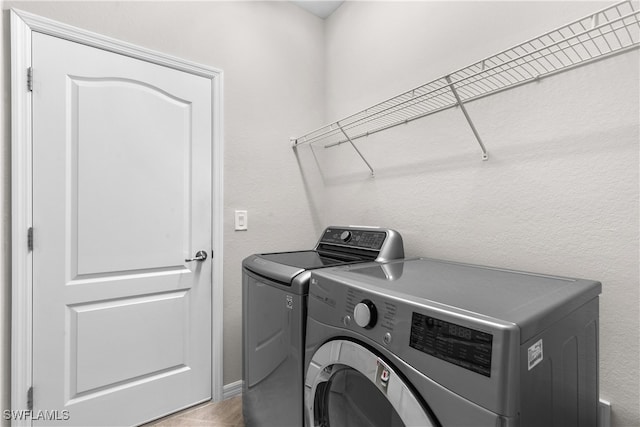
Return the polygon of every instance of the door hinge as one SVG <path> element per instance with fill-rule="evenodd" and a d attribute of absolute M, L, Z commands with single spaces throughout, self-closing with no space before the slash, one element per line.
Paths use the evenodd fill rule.
<path fill-rule="evenodd" d="M 28 91 L 33 91 L 33 69 L 32 67 L 28 67 L 27 72 L 27 87 Z"/>
<path fill-rule="evenodd" d="M 29 227 L 27 234 L 27 241 L 28 249 L 29 251 L 33 251 L 33 227 Z"/>
<path fill-rule="evenodd" d="M 27 409 L 29 410 L 33 410 L 33 387 L 30 387 L 27 392 Z"/>

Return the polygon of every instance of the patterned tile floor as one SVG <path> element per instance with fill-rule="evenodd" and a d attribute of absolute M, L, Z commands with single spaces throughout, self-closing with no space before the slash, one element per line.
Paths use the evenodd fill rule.
<path fill-rule="evenodd" d="M 201 426 L 216 427 L 244 427 L 242 412 L 242 399 L 240 395 L 221 402 L 213 403 L 206 403 L 195 406 L 144 425 L 143 427 L 197 427 Z"/>

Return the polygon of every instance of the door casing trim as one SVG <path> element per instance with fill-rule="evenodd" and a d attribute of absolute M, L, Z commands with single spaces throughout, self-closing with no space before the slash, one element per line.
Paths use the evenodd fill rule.
<path fill-rule="evenodd" d="M 223 136 L 223 74 L 221 70 L 188 61 L 75 27 L 17 9 L 10 10 L 11 39 L 11 180 L 12 285 L 11 344 L 11 406 L 13 410 L 27 409 L 27 391 L 32 385 L 32 363 L 33 359 L 32 332 L 33 259 L 27 243 L 27 230 L 32 224 L 33 213 L 32 196 L 32 96 L 27 85 L 27 69 L 31 67 L 32 43 L 32 32 L 37 32 L 194 74 L 211 80 L 212 95 L 212 240 L 214 256 L 212 270 L 212 401 L 220 401 L 223 397 L 223 162 L 224 157 Z M 13 420 L 11 426 L 30 425 L 27 420 Z"/>

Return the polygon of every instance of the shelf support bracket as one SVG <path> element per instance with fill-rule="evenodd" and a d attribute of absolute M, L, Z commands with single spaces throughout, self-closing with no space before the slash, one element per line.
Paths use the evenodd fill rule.
<path fill-rule="evenodd" d="M 481 148 L 482 152 L 482 160 L 484 161 L 488 160 L 488 154 L 486 149 L 481 139 L 479 134 L 472 121 L 463 103 L 458 94 L 452 81 L 451 80 L 448 74 L 445 78 L 453 94 L 471 129 L 474 134 L 477 141 Z"/>
<path fill-rule="evenodd" d="M 374 171 L 370 164 L 369 163 L 365 158 L 360 151 L 355 145 L 351 139 L 338 122 L 337 125 L 342 133 L 343 133 L 348 142 L 350 143 L 353 148 L 361 158 L 367 166 L 371 172 L 371 176 L 374 176 Z"/>

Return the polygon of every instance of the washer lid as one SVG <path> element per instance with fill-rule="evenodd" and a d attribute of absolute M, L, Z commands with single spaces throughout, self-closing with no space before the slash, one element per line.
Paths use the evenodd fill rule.
<path fill-rule="evenodd" d="M 304 269 L 313 269 L 344 264 L 348 261 L 328 257 L 316 251 L 309 250 L 307 251 L 286 252 L 262 254 L 259 256 L 267 260 L 293 267 L 296 267 Z"/>
<path fill-rule="evenodd" d="M 291 286 L 295 278 L 301 275 L 301 273 L 319 268 L 333 266 L 341 265 L 354 261 L 345 261 L 327 257 L 322 255 L 315 250 L 303 251 L 251 255 L 243 260 L 243 267 L 247 270 L 265 278 L 279 283 L 285 286 Z M 308 286 L 308 273 L 304 280 L 298 280 L 306 283 L 300 283 L 295 287 L 300 288 L 299 292 L 306 293 Z"/>

